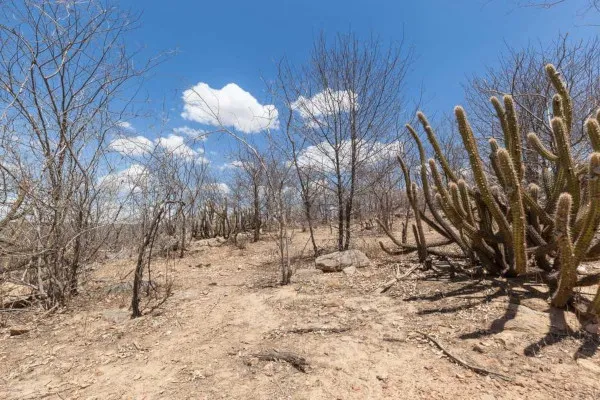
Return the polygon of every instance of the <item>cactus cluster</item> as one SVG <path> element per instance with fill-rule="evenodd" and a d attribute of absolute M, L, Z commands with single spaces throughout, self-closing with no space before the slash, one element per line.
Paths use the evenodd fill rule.
<path fill-rule="evenodd" d="M 551 289 L 553 306 L 564 307 L 573 299 L 573 290 L 578 286 L 599 283 L 578 277 L 577 268 L 581 262 L 600 258 L 600 242 L 595 238 L 600 222 L 600 112 L 587 119 L 584 124 L 592 154 L 584 161 L 575 160 L 571 145 L 571 131 L 573 124 L 573 107 L 568 88 L 553 65 L 547 65 L 545 70 L 556 93 L 553 98 L 551 123 L 552 137 L 548 145 L 544 144 L 535 132 L 528 133 L 524 142 L 518 119 L 516 101 L 509 95 L 490 99 L 503 132 L 503 147 L 494 139 L 490 139 L 489 165 L 483 161 L 476 139 L 464 109 L 459 106 L 454 109 L 457 124 L 473 175 L 467 180 L 452 169 L 426 116 L 420 112 L 416 114 L 434 153 L 434 158 L 427 158 L 421 139 L 412 125 L 406 127 L 419 148 L 421 188 L 427 211 L 414 209 L 419 218 L 461 249 L 464 256 L 490 274 L 508 276 L 526 276 L 532 273 L 541 273 Z M 539 154 L 551 168 L 541 173 L 541 182 L 526 182 L 525 176 L 524 143 Z M 588 305 L 588 313 L 600 316 L 600 291 Z M 411 203 L 415 205 L 417 190 L 411 182 L 409 186 Z M 426 253 L 425 244 L 417 244 L 421 254 Z"/>

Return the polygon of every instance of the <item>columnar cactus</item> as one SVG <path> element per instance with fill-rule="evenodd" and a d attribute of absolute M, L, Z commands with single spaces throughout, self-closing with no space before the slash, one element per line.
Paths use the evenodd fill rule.
<path fill-rule="evenodd" d="M 422 192 L 432 220 L 424 212 L 415 210 L 423 220 L 449 241 L 458 245 L 465 256 L 478 263 L 490 274 L 527 275 L 529 264 L 541 271 L 553 291 L 551 301 L 554 306 L 563 307 L 573 300 L 573 292 L 581 279 L 577 274 L 577 267 L 583 260 L 600 259 L 600 241 L 593 243 L 600 224 L 600 112 L 585 121 L 584 125 L 593 154 L 585 164 L 576 159 L 571 147 L 571 131 L 573 124 L 573 106 L 568 89 L 557 70 L 551 65 L 546 65 L 549 80 L 556 91 L 552 101 L 552 139 L 545 144 L 535 132 L 528 133 L 526 143 L 541 156 L 545 165 L 551 166 L 540 171 L 541 182 L 526 182 L 524 171 L 523 144 L 515 100 L 508 95 L 490 100 L 496 112 L 503 134 L 504 148 L 494 139 L 489 139 L 490 153 L 489 168 L 482 160 L 476 140 L 464 109 L 459 106 L 454 109 L 457 124 L 472 172 L 472 180 L 460 179 L 458 173 L 452 169 L 426 116 L 422 112 L 416 113 L 435 156 L 428 159 L 417 131 L 408 124 L 407 128 L 418 146 L 421 171 Z M 590 313 L 600 317 L 600 289 L 587 308 Z M 416 197 L 416 185 L 407 178 L 407 191 L 410 197 Z M 408 176 L 408 170 L 403 166 L 404 173 Z"/>

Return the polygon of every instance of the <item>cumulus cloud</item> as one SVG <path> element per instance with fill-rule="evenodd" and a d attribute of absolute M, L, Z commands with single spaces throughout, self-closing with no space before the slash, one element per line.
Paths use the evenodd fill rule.
<path fill-rule="evenodd" d="M 226 183 L 219 182 L 215 182 L 213 183 L 209 183 L 205 185 L 204 186 L 205 190 L 217 193 L 218 194 L 225 195 L 225 196 L 231 193 L 231 189 L 230 188 Z"/>
<path fill-rule="evenodd" d="M 235 160 L 228 163 L 226 163 L 220 166 L 219 169 L 222 170 L 235 169 L 243 167 L 243 162 L 239 160 Z"/>
<path fill-rule="evenodd" d="M 181 158 L 191 159 L 198 155 L 198 151 L 192 149 L 185 143 L 185 139 L 181 136 L 173 134 L 168 135 L 170 136 L 165 137 L 161 137 L 155 140 L 156 145 L 162 148 L 166 151 L 176 156 L 183 157 Z"/>
<path fill-rule="evenodd" d="M 140 190 L 148 185 L 149 173 L 144 166 L 137 164 L 133 164 L 124 170 L 113 172 L 111 173 L 99 178 L 98 183 L 101 188 L 111 191 L 115 191 L 118 193 L 128 193 L 132 191 Z"/>
<path fill-rule="evenodd" d="M 126 121 L 118 121 L 116 125 L 125 130 L 132 131 L 136 130 L 135 129 L 131 123 Z"/>
<path fill-rule="evenodd" d="M 221 125 L 234 128 L 245 133 L 256 133 L 269 128 L 275 129 L 279 128 L 278 112 L 274 105 L 262 105 L 248 92 L 244 90 L 234 83 L 227 84 L 221 89 L 211 88 L 208 84 L 201 82 L 183 92 L 184 110 L 181 116 L 186 119 L 208 125 L 215 126 Z"/>
<path fill-rule="evenodd" d="M 208 133 L 204 130 L 200 129 L 196 129 L 186 126 L 181 126 L 183 127 L 178 127 L 173 129 L 174 134 L 179 134 L 187 136 L 197 140 L 206 140 L 207 138 Z"/>
<path fill-rule="evenodd" d="M 159 137 L 153 141 L 143 136 L 123 137 L 119 137 L 110 142 L 109 147 L 112 150 L 127 156 L 142 156 L 150 153 L 156 148 L 162 149 L 176 156 L 188 159 L 192 159 L 204 153 L 203 149 L 194 150 L 187 145 L 184 137 L 175 134 L 171 134 L 166 137 Z"/>
<path fill-rule="evenodd" d="M 335 171 L 335 148 L 327 142 L 322 142 L 316 145 L 309 146 L 300 153 L 298 159 L 298 163 L 301 168 L 311 168 L 326 173 L 331 173 Z M 381 162 L 389 161 L 398 155 L 402 150 L 402 143 L 398 141 L 390 143 L 375 142 L 369 143 L 360 143 L 357 145 L 358 149 L 357 163 L 363 165 L 374 165 Z M 350 169 L 351 157 L 351 141 L 344 141 L 340 144 L 339 151 L 340 168 L 345 171 Z"/>
<path fill-rule="evenodd" d="M 153 142 L 149 139 L 143 136 L 136 136 L 134 137 L 120 137 L 112 141 L 109 145 L 110 149 L 127 156 L 138 156 L 146 154 L 152 151 L 153 146 Z"/>
<path fill-rule="evenodd" d="M 313 119 L 317 120 L 324 116 L 340 112 L 348 112 L 351 108 L 352 104 L 356 102 L 356 94 L 351 91 L 345 90 L 336 91 L 327 89 L 308 98 L 300 95 L 297 100 L 291 104 L 292 109 L 298 111 L 303 118 L 308 120 Z"/>

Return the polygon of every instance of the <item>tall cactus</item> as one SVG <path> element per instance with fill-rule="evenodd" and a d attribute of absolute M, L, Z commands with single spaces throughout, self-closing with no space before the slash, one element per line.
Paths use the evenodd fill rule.
<path fill-rule="evenodd" d="M 531 265 L 537 266 L 553 291 L 551 301 L 554 306 L 563 307 L 573 299 L 573 292 L 581 280 L 589 284 L 589 278 L 583 279 L 577 276 L 577 267 L 583 261 L 600 257 L 600 242 L 596 238 L 600 223 L 600 111 L 584 123 L 592 154 L 587 163 L 582 163 L 572 150 L 573 105 L 567 86 L 554 66 L 548 64 L 545 68 L 550 82 L 556 91 L 552 99 L 551 139 L 544 143 L 535 132 L 528 133 L 526 143 L 542 157 L 545 167 L 541 172 L 541 182 L 526 182 L 523 143 L 517 103 L 511 96 L 490 99 L 503 133 L 504 148 L 494 139 L 489 140 L 490 152 L 488 165 L 482 161 L 478 145 L 464 109 L 458 105 L 454 111 L 458 128 L 472 172 L 472 180 L 460 179 L 458 173 L 452 169 L 426 116 L 421 111 L 417 115 L 435 156 L 427 161 L 425 150 L 417 131 L 408 124 L 407 128 L 417 144 L 421 168 L 422 192 L 434 220 L 428 220 L 425 212 L 421 212 L 423 219 L 448 240 L 458 245 L 465 256 L 477 260 L 488 274 L 525 275 L 528 271 L 528 254 L 532 255 Z M 588 308 L 589 312 L 600 317 L 600 289 Z M 407 188 L 412 197 L 417 195 L 412 182 Z"/>

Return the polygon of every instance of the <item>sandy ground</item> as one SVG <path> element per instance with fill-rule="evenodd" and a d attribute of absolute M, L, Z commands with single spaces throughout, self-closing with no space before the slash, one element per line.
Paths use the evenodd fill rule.
<path fill-rule="evenodd" d="M 379 252 L 375 237 L 366 234 L 355 243 L 371 257 L 374 264 L 353 274 L 317 272 L 311 259 L 301 257 L 307 236 L 299 233 L 294 236 L 295 255 L 293 285 L 278 287 L 275 244 L 268 239 L 241 249 L 228 245 L 215 248 L 194 248 L 186 258 L 154 264 L 153 279 L 164 286 L 166 278 L 173 281 L 173 295 L 161 306 L 139 319 L 129 320 L 129 291 L 118 283 L 130 281 L 134 259 L 108 261 L 94 267 L 80 295 L 69 307 L 48 315 L 39 310 L 0 313 L 0 399 L 456 399 L 600 399 L 600 357 L 597 353 L 598 337 L 579 326 L 574 314 L 549 309 L 543 285 L 520 285 L 502 280 L 451 279 L 441 266 L 438 271 L 416 272 L 382 296 L 374 290 L 392 277 L 395 264 L 404 272 L 414 265 L 412 257 L 390 257 Z M 252 355 L 271 350 L 291 352 L 306 359 L 308 366 L 305 373 L 282 361 L 262 361 Z M 506 378 L 481 375 L 453 362 L 419 332 L 428 334 L 454 355 L 469 363 L 495 372 Z M 294 328 L 340 328 L 341 332 L 293 333 Z M 26 327 L 30 332 L 10 337 L 10 328 Z M 151 297 L 143 299 L 148 308 L 157 301 Z M 327 231 L 321 231 L 321 243 L 328 241 Z"/>

